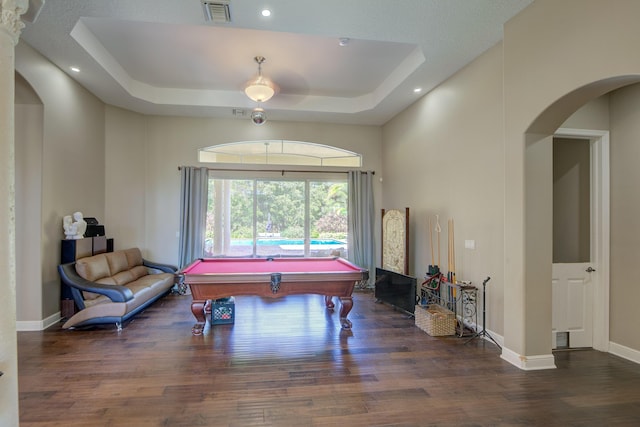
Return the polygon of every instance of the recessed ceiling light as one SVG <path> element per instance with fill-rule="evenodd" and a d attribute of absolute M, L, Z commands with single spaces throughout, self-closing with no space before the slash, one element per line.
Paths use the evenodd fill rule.
<path fill-rule="evenodd" d="M 414 89 L 413 92 L 416 93 L 420 93 L 422 90 L 422 88 L 418 87 Z"/>
<path fill-rule="evenodd" d="M 71 69 L 71 71 L 78 73 L 80 72 L 80 69 L 77 67 L 73 66 L 69 68 Z"/>
<path fill-rule="evenodd" d="M 268 9 L 263 9 L 261 12 L 262 16 L 265 17 L 269 17 L 271 15 L 271 11 Z"/>

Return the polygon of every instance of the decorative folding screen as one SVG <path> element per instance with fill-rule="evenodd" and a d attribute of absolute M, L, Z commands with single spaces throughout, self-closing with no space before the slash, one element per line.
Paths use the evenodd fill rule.
<path fill-rule="evenodd" d="M 408 231 L 409 223 L 409 209 L 407 206 L 404 213 L 397 209 L 387 210 L 382 209 L 382 230 L 381 234 L 382 240 L 382 267 L 383 269 L 403 274 L 408 274 L 408 263 L 409 241 Z"/>

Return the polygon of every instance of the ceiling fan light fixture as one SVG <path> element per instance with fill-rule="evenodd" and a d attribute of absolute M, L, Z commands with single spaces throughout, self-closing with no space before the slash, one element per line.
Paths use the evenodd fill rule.
<path fill-rule="evenodd" d="M 268 101 L 275 93 L 275 90 L 272 84 L 261 76 L 258 77 L 258 78 L 249 82 L 245 88 L 245 94 L 252 100 L 259 103 Z"/>
<path fill-rule="evenodd" d="M 253 110 L 251 114 L 251 118 L 252 122 L 256 125 L 260 125 L 264 124 L 267 120 L 266 114 L 263 108 L 258 107 Z"/>
<path fill-rule="evenodd" d="M 261 66 L 265 59 L 264 57 L 258 56 L 253 59 L 258 63 L 258 76 L 247 83 L 244 90 L 246 95 L 252 100 L 260 103 L 268 101 L 275 93 L 275 87 L 273 83 L 262 75 Z"/>

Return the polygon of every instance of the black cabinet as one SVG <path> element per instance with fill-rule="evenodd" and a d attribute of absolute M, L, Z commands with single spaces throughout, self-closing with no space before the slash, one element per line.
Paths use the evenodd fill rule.
<path fill-rule="evenodd" d="M 67 263 L 75 261 L 77 259 L 93 255 L 93 238 L 81 238 L 83 239 L 62 240 L 61 249 L 61 263 Z"/>
<path fill-rule="evenodd" d="M 104 236 L 98 236 L 79 239 L 61 240 L 61 264 L 72 262 L 80 258 L 91 256 L 95 254 L 113 251 L 113 238 L 108 239 Z M 64 318 L 69 318 L 76 312 L 76 308 L 69 287 L 61 282 L 61 316 Z"/>

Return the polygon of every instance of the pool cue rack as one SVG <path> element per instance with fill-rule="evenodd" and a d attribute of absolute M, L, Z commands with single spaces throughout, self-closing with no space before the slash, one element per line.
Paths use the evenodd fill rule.
<path fill-rule="evenodd" d="M 455 313 L 457 321 L 456 335 L 460 337 L 470 336 L 474 334 L 475 330 L 471 329 L 477 325 L 477 306 L 478 288 L 468 283 L 452 283 L 446 279 L 442 272 L 434 275 L 426 275 L 420 290 L 420 305 L 425 306 L 434 305 L 438 305 L 447 309 Z"/>

